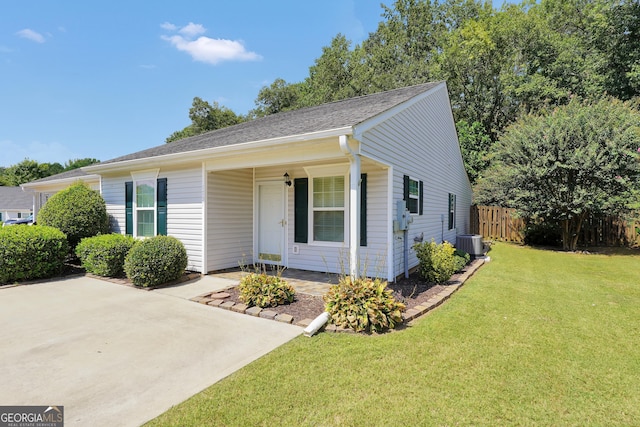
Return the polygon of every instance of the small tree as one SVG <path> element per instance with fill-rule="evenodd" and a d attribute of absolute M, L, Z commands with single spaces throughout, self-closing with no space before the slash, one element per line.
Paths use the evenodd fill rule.
<path fill-rule="evenodd" d="M 84 183 L 80 181 L 52 196 L 39 212 L 37 218 L 39 224 L 57 228 L 66 234 L 72 251 L 82 238 L 108 233 L 109 227 L 105 201 L 99 193 L 91 189 Z"/>
<path fill-rule="evenodd" d="M 574 99 L 568 105 L 558 108 L 543 116 L 525 116 L 508 129 L 496 146 L 496 160 L 489 175 L 496 183 L 491 186 L 479 186 L 496 193 L 495 184 L 503 187 L 500 193 L 507 197 L 502 203 L 520 210 L 524 216 L 558 222 L 561 226 L 563 249 L 575 250 L 584 219 L 590 214 L 622 215 L 629 210 L 638 208 L 640 197 L 640 166 L 637 158 L 640 147 L 640 113 L 629 104 L 613 99 L 605 99 L 592 103 L 584 103 Z"/>

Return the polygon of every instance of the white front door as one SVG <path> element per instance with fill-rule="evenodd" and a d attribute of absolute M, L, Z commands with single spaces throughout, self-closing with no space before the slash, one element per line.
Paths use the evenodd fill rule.
<path fill-rule="evenodd" d="M 282 181 L 273 182 L 258 182 L 257 185 L 257 237 L 258 261 L 271 264 L 284 264 L 286 219 L 285 210 L 285 189 Z"/>

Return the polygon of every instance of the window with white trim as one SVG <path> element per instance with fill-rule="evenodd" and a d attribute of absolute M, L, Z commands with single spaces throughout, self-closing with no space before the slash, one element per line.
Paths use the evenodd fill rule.
<path fill-rule="evenodd" d="M 156 191 L 156 183 L 155 179 L 145 179 L 143 180 L 135 181 L 135 220 L 136 237 L 151 237 L 155 235 Z"/>
<path fill-rule="evenodd" d="M 340 242 L 344 242 L 345 206 L 345 176 L 331 176 L 329 177 L 323 177 L 313 178 L 312 190 L 313 198 L 312 214 L 313 236 L 313 241 Z"/>
<path fill-rule="evenodd" d="M 347 174 L 348 170 L 348 164 L 323 167 L 309 167 L 305 169 L 310 178 L 309 183 L 309 227 L 311 242 L 325 244 L 344 244 L 347 226 L 348 206 L 347 198 L 348 194 L 347 188 L 348 180 Z"/>
<path fill-rule="evenodd" d="M 409 188 L 408 193 L 407 208 L 411 214 L 418 214 L 419 210 L 420 190 L 419 181 L 409 177 Z"/>

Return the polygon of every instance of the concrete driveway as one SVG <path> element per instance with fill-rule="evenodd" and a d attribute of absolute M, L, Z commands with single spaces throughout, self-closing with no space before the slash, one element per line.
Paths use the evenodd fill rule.
<path fill-rule="evenodd" d="M 179 287 L 149 292 L 86 277 L 85 276 L 0 290 L 0 405 L 64 405 L 65 426 L 137 426 L 149 420 L 302 333 L 302 328 L 197 304 L 186 299 L 203 293 L 218 285 L 206 277 Z"/>

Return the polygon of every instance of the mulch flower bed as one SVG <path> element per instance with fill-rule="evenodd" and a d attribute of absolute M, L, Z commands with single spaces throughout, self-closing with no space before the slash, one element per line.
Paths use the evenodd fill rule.
<path fill-rule="evenodd" d="M 387 287 L 392 290 L 395 298 L 406 305 L 407 310 L 421 304 L 437 294 L 445 288 L 445 286 L 425 282 L 417 272 L 410 275 L 409 278 L 403 278 L 393 283 L 388 283 Z M 308 319 L 314 319 L 324 311 L 324 302 L 322 297 L 309 295 L 300 293 L 296 293 L 294 302 L 287 304 L 274 307 L 264 308 L 279 314 L 289 314 L 295 319 L 294 323 L 301 320 Z M 233 287 L 223 291 L 231 295 L 224 300 L 236 303 L 241 303 L 239 296 L 239 292 L 237 287 Z"/>

